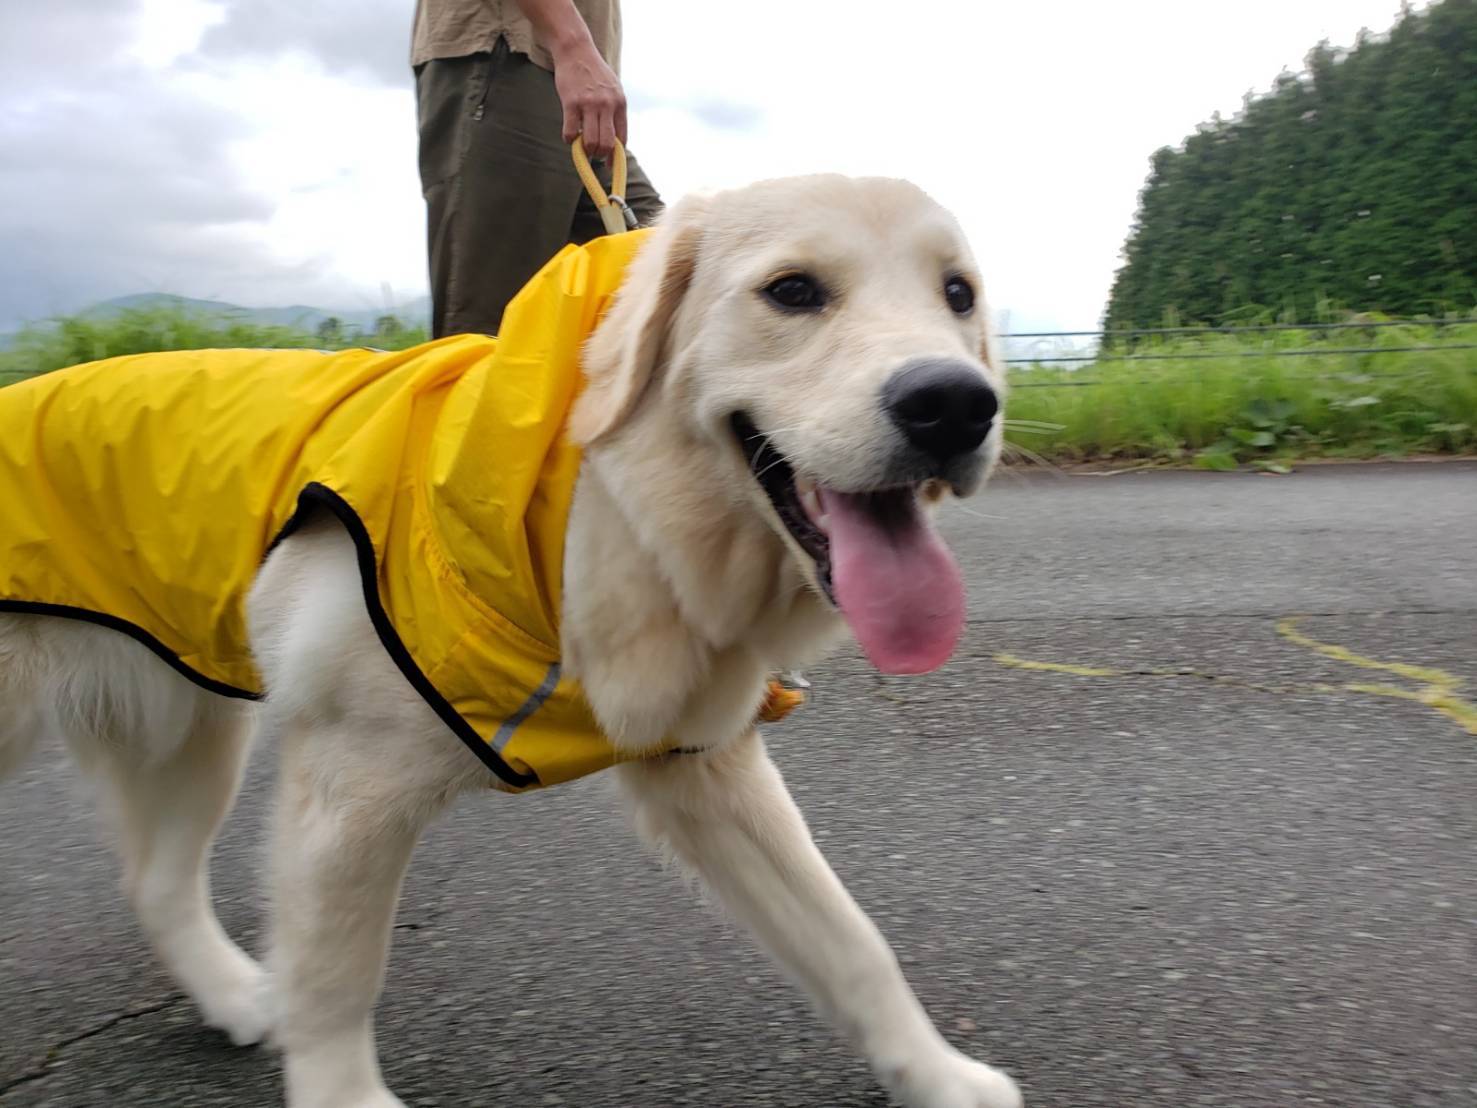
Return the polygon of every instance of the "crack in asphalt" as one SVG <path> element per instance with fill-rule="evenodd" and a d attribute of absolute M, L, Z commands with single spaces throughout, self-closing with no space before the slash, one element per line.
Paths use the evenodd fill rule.
<path fill-rule="evenodd" d="M 416 919 L 395 923 L 392 930 L 397 931 L 409 931 L 413 932 L 431 929 L 449 910 L 444 902 L 438 902 L 427 910 Z"/>
<path fill-rule="evenodd" d="M 110 1017 L 96 1026 L 66 1038 L 50 1046 L 36 1065 L 12 1078 L 0 1081 L 0 1099 L 16 1089 L 43 1079 L 50 1074 L 63 1052 L 75 1045 L 104 1033 L 124 1023 L 177 1006 L 186 999 L 182 996 L 177 996 L 167 1000 L 128 1010 Z"/>

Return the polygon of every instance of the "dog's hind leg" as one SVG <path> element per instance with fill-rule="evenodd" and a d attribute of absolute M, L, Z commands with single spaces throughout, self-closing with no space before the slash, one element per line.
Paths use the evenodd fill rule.
<path fill-rule="evenodd" d="M 0 780 L 18 768 L 35 747 L 44 729 L 39 696 L 40 679 L 32 662 L 35 653 L 33 619 L 0 613 Z"/>
<path fill-rule="evenodd" d="M 629 763 L 618 768 L 642 832 L 696 872 L 794 980 L 806 990 L 819 1011 L 852 1039 L 898 1102 L 908 1108 L 1021 1108 L 1021 1096 L 1009 1077 L 952 1049 L 936 1030 L 903 977 L 893 952 L 815 848 L 802 818 L 756 733 L 709 754 Z"/>
<path fill-rule="evenodd" d="M 264 974 L 260 967 L 226 936 L 210 904 L 208 857 L 217 829 L 229 811 L 238 787 L 250 739 L 250 708 L 201 693 L 183 741 L 162 760 L 142 763 L 104 753 L 99 768 L 113 799 L 125 869 L 124 883 L 144 932 L 173 977 L 199 1008 L 206 1023 L 226 1033 L 236 1045 L 258 1042 L 268 1029 Z"/>
<path fill-rule="evenodd" d="M 208 694 L 165 666 L 143 646 L 116 631 L 73 620 L 34 615 L 0 615 L 0 761 L 10 760 L 43 733 L 60 737 L 96 784 L 105 814 L 112 819 L 124 872 L 123 885 L 143 929 L 168 970 L 210 1023 L 241 1044 L 259 1040 L 264 1030 L 261 969 L 224 935 L 210 904 L 207 859 L 214 836 L 234 800 L 248 746 L 251 705 Z"/>

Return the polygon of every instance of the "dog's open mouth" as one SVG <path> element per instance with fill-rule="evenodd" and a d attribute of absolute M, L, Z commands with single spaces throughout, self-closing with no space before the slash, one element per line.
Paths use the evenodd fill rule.
<path fill-rule="evenodd" d="M 799 480 L 789 462 L 754 425 L 746 414 L 736 413 L 732 418 L 732 425 L 753 473 L 785 528 L 815 564 L 817 579 L 827 598 L 835 605 L 836 601 L 831 574 L 831 550 L 826 517 L 820 506 L 819 496 L 813 483 Z"/>
<path fill-rule="evenodd" d="M 878 668 L 887 673 L 921 673 L 937 668 L 950 656 L 964 626 L 963 584 L 957 564 L 919 504 L 926 487 L 914 484 L 856 492 L 842 492 L 799 476 L 788 459 L 745 413 L 736 413 L 730 421 L 751 471 L 787 532 L 814 563 L 817 580 L 826 597 L 840 610 L 866 654 Z"/>

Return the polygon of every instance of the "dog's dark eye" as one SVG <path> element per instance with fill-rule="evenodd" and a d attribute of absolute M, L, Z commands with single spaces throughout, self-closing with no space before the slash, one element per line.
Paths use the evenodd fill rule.
<path fill-rule="evenodd" d="M 771 302 L 781 308 L 796 311 L 813 311 L 823 307 L 826 299 L 824 291 L 814 279 L 804 274 L 790 274 L 775 280 L 762 290 L 764 296 Z"/>
<path fill-rule="evenodd" d="M 956 314 L 965 315 L 971 311 L 975 302 L 975 293 L 968 281 L 961 277 L 956 276 L 950 278 L 945 282 L 944 289 L 946 300 L 949 306 Z"/>

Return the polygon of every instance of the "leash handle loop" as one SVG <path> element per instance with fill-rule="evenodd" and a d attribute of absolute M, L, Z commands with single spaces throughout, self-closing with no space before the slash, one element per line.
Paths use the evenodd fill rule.
<path fill-rule="evenodd" d="M 587 192 L 598 209 L 607 234 L 617 234 L 637 227 L 636 216 L 625 200 L 627 184 L 627 161 L 625 148 L 618 138 L 615 142 L 612 160 L 612 188 L 608 194 L 600 183 L 585 151 L 582 136 L 576 136 L 570 148 L 576 170 Z"/>

